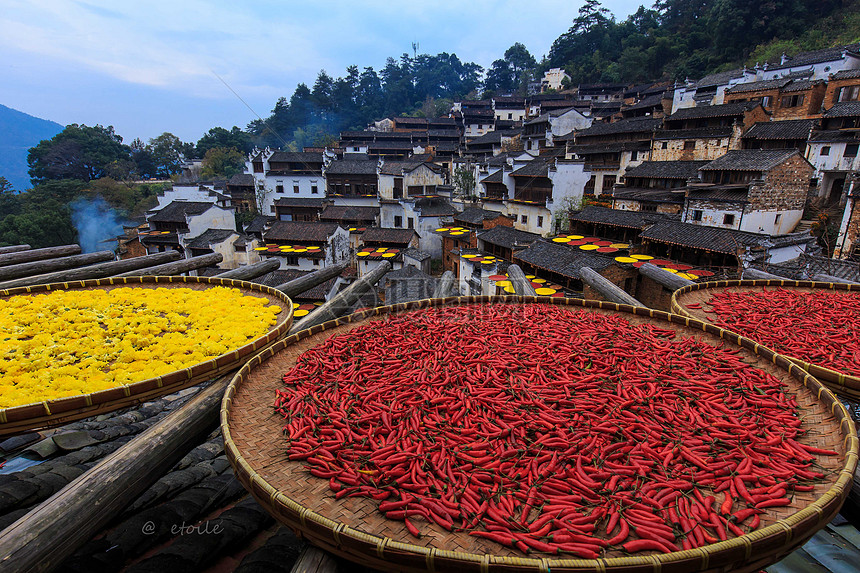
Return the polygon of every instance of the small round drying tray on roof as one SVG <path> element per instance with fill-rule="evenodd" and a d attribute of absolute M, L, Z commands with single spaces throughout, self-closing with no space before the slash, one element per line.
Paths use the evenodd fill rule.
<path fill-rule="evenodd" d="M 860 286 L 843 283 L 829 283 L 810 281 L 778 280 L 731 280 L 729 281 L 715 281 L 686 286 L 674 292 L 671 298 L 671 307 L 673 312 L 709 323 L 713 322 L 715 314 L 706 308 L 714 295 L 728 291 L 741 293 L 754 292 L 762 292 L 766 288 L 779 288 L 806 293 L 841 292 L 853 292 L 860 298 Z M 819 364 L 812 363 L 786 349 L 783 354 L 806 370 L 834 392 L 854 400 L 860 400 L 860 377 Z M 813 334 L 803 330 L 800 334 Z M 746 334 L 751 338 L 756 338 L 751 334 Z"/>
<path fill-rule="evenodd" d="M 691 319 L 654 310 L 596 301 L 540 297 L 464 297 L 418 301 L 368 310 L 291 335 L 251 359 L 233 379 L 222 402 L 221 421 L 226 453 L 244 487 L 277 519 L 316 546 L 363 565 L 389 571 L 618 572 L 756 571 L 794 551 L 835 516 L 848 494 L 857 462 L 858 441 L 855 427 L 841 403 L 814 378 L 782 356 L 741 337 Z M 387 519 L 377 509 L 377 501 L 352 496 L 336 501 L 329 488 L 329 480 L 310 476 L 303 462 L 287 461 L 282 417 L 272 410 L 277 389 L 283 388 L 282 375 L 295 365 L 302 353 L 337 335 L 386 316 L 429 307 L 472 304 L 559 304 L 574 312 L 591 312 L 620 315 L 633 324 L 650 324 L 678 332 L 681 336 L 736 347 L 745 361 L 780 378 L 796 398 L 802 415 L 805 443 L 837 451 L 839 456 L 827 456 L 823 463 L 829 475 L 810 492 L 796 492 L 790 506 L 767 509 L 762 516 L 762 528 L 746 535 L 692 550 L 632 557 L 613 551 L 601 559 L 563 559 L 543 553 L 533 558 L 488 540 L 421 522 L 422 536 L 419 540 L 409 534 L 404 522 Z"/>
<path fill-rule="evenodd" d="M 36 403 L 0 409 L 0 436 L 18 433 L 28 430 L 62 425 L 80 419 L 139 404 L 190 386 L 233 370 L 259 351 L 285 335 L 293 321 L 293 304 L 285 294 L 267 286 L 238 280 L 200 277 L 174 276 L 146 276 L 90 280 L 23 287 L 0 291 L 0 298 L 42 294 L 54 291 L 66 291 L 111 290 L 117 288 L 155 289 L 160 288 L 186 288 L 202 290 L 217 286 L 237 288 L 244 294 L 264 298 L 282 308 L 275 325 L 264 334 L 229 352 L 203 362 L 153 378 L 96 392 L 54 399 Z"/>

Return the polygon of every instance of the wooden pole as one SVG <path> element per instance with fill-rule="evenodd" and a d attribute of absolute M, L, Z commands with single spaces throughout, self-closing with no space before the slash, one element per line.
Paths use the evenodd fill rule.
<path fill-rule="evenodd" d="M 347 313 L 352 306 L 385 275 L 391 270 L 391 263 L 387 261 L 382 261 L 379 265 L 311 313 L 294 324 L 288 334 L 292 334 L 324 322 L 335 319 Z"/>
<path fill-rule="evenodd" d="M 589 267 L 582 267 L 580 270 L 580 276 L 583 282 L 590 286 L 608 301 L 619 304 L 624 304 L 639 307 L 647 308 L 645 305 L 630 295 L 622 289 L 605 278 Z"/>
<path fill-rule="evenodd" d="M 18 278 L 90 265 L 114 260 L 115 256 L 114 251 L 100 251 L 98 252 L 78 255 L 17 264 L 0 267 L 0 281 Z"/>
<path fill-rule="evenodd" d="M 860 283 L 846 279 L 823 273 L 817 273 L 812 276 L 812 280 L 823 282 L 836 283 L 851 284 L 856 285 L 860 284 Z"/>
<path fill-rule="evenodd" d="M 221 400 L 232 374 L 219 379 L 184 405 L 110 455 L 0 533 L 0 544 L 4 555 L 0 561 L 0 573 L 21 573 L 48 572 L 57 568 L 79 548 L 110 523 L 116 515 L 149 487 L 217 425 Z"/>
<path fill-rule="evenodd" d="M 69 282 L 90 279 L 106 278 L 122 273 L 174 261 L 182 257 L 179 252 L 171 250 L 164 252 L 124 260 L 107 262 L 90 266 L 27 277 L 4 282 L 0 282 L 0 289 L 40 284 Z"/>
<path fill-rule="evenodd" d="M 54 258 L 76 255 L 81 253 L 81 247 L 78 245 L 63 245 L 65 246 L 50 247 L 38 249 L 23 250 L 4 254 L 0 254 L 0 266 L 4 266 Z"/>
<path fill-rule="evenodd" d="M 742 274 L 742 279 L 753 280 L 786 280 L 787 277 L 782 276 L 762 271 L 758 269 L 750 268 L 745 268 Z"/>
<path fill-rule="evenodd" d="M 216 265 L 223 261 L 223 256 L 219 253 L 213 253 L 194 257 L 187 259 L 181 259 L 175 262 L 167 263 L 139 270 L 126 272 L 115 276 L 120 277 L 143 276 L 168 276 L 181 274 L 190 271 Z"/>
<path fill-rule="evenodd" d="M 290 297 L 294 297 L 332 278 L 340 275 L 347 266 L 346 261 L 335 265 L 329 266 L 319 270 L 279 285 L 273 288 L 281 291 Z"/>
<path fill-rule="evenodd" d="M 0 254 L 6 254 L 10 253 L 23 251 L 31 249 L 31 246 L 27 244 L 21 244 L 19 245 L 13 245 L 2 247 L 0 247 Z"/>
<path fill-rule="evenodd" d="M 674 291 L 689 285 L 695 284 L 693 281 L 679 277 L 650 263 L 647 263 L 639 267 L 639 273 Z"/>
<path fill-rule="evenodd" d="M 433 293 L 433 298 L 445 298 L 451 296 L 456 282 L 456 277 L 453 272 L 449 270 L 443 273 Z"/>
<path fill-rule="evenodd" d="M 314 546 L 307 545 L 302 551 L 298 559 L 289 573 L 337 573 L 338 569 L 337 561 L 332 555 Z"/>
<path fill-rule="evenodd" d="M 525 274 L 518 265 L 513 264 L 508 267 L 507 272 L 510 281 L 517 295 L 522 296 L 538 296 L 530 280 L 526 278 Z"/>
<path fill-rule="evenodd" d="M 248 265 L 224 272 L 216 275 L 218 278 L 242 280 L 250 280 L 264 275 L 279 269 L 280 265 L 280 261 L 275 258 L 271 258 L 261 262 Z"/>

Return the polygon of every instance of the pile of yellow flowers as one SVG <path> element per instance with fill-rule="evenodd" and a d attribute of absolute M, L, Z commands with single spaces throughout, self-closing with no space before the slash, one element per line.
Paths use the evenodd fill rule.
<path fill-rule="evenodd" d="M 266 333 L 276 323 L 281 307 L 269 304 L 268 299 L 244 294 L 238 289 L 219 286 L 203 290 L 184 288 L 117 288 L 110 290 L 58 291 L 37 295 L 23 295 L 0 299 L 0 408 L 89 393 L 140 381 L 194 365 L 233 350 Z"/>

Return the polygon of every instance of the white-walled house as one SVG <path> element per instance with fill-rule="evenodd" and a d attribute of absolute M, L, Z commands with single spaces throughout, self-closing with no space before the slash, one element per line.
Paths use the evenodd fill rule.
<path fill-rule="evenodd" d="M 174 183 L 171 188 L 161 192 L 156 196 L 157 204 L 154 210 L 162 209 L 174 201 L 213 203 L 224 208 L 229 207 L 231 203 L 230 197 L 224 193 L 225 189 L 217 183 L 213 182 Z"/>
<path fill-rule="evenodd" d="M 505 214 L 514 219 L 514 229 L 545 236 L 557 231 L 554 227 L 554 219 L 565 214 L 574 206 L 579 204 L 582 200 L 586 183 L 590 180 L 590 174 L 586 172 L 582 161 L 539 157 L 510 172 L 508 177 L 513 183 L 513 191 L 506 202 Z"/>
<path fill-rule="evenodd" d="M 434 232 L 438 228 L 450 223 L 457 211 L 445 197 L 415 197 L 396 201 L 381 201 L 380 208 L 380 223 L 382 228 L 407 229 L 414 229 L 419 237 L 417 248 L 437 259 L 442 257 L 441 247 L 442 243 L 440 236 Z"/>
<path fill-rule="evenodd" d="M 214 253 L 222 255 L 222 261 L 216 267 L 226 270 L 233 269 L 257 262 L 259 258 L 248 243 L 254 244 L 248 237 L 244 237 L 236 231 L 225 229 L 207 229 L 204 233 L 186 240 L 185 257 L 190 258 Z"/>
<path fill-rule="evenodd" d="M 436 194 L 436 187 L 445 184 L 444 176 L 442 167 L 432 162 L 431 155 L 417 155 L 402 161 L 383 160 L 378 169 L 378 195 L 381 200 L 396 200 L 414 196 L 432 195 Z"/>
<path fill-rule="evenodd" d="M 826 203 L 844 203 L 847 197 L 848 187 L 846 181 L 849 175 L 860 169 L 860 141 L 856 130 L 860 125 L 860 102 L 856 101 L 836 103 L 822 115 L 821 129 L 812 131 L 805 155 L 815 169 L 814 177 L 818 180 L 817 191 L 818 197 Z"/>
<path fill-rule="evenodd" d="M 146 216 L 150 229 L 147 233 L 139 233 L 142 243 L 147 249 L 148 253 L 162 252 L 168 250 L 176 250 L 184 253 L 186 240 L 198 236 L 210 229 L 235 230 L 235 216 L 233 207 L 224 208 L 213 203 L 188 201 L 174 201 L 169 204 L 157 210 L 150 211 Z"/>
<path fill-rule="evenodd" d="M 318 152 L 293 152 L 275 151 L 268 149 L 252 153 L 246 164 L 246 171 L 253 175 L 256 188 L 255 192 L 262 195 L 263 213 L 268 215 L 276 213 L 275 201 L 280 198 L 322 199 L 326 196 L 326 184 L 323 174 L 324 153 Z"/>
<path fill-rule="evenodd" d="M 540 150 L 555 146 L 554 138 L 567 135 L 575 131 L 588 129 L 592 124 L 592 118 L 585 116 L 574 108 L 570 107 L 562 109 L 550 111 L 524 123 L 522 137 L 525 151 L 533 155 L 539 155 Z"/>

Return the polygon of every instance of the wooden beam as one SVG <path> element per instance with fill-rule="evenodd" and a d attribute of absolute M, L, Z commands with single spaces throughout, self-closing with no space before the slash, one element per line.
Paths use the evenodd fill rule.
<path fill-rule="evenodd" d="M 812 276 L 812 279 L 816 281 L 832 283 L 838 283 L 858 285 L 859 283 L 846 279 L 823 273 L 817 273 Z"/>
<path fill-rule="evenodd" d="M 670 290 L 674 291 L 689 285 L 696 284 L 692 281 L 675 275 L 650 263 L 647 263 L 639 267 L 640 274 L 652 279 Z"/>
<path fill-rule="evenodd" d="M 530 280 L 526 278 L 525 274 L 519 266 L 515 264 L 508 266 L 507 273 L 510 281 L 517 295 L 522 296 L 538 296 Z"/>
<path fill-rule="evenodd" d="M 453 272 L 449 270 L 443 273 L 433 293 L 433 298 L 445 298 L 451 296 L 456 283 L 456 277 Z"/>
<path fill-rule="evenodd" d="M 23 251 L 31 249 L 31 246 L 27 244 L 22 244 L 18 245 L 13 245 L 2 247 L 0 247 L 0 254 L 4 254 Z"/>
<path fill-rule="evenodd" d="M 338 564 L 334 557 L 330 554 L 318 548 L 307 545 L 301 553 L 298 559 L 291 570 L 291 573 L 337 573 L 338 569 Z"/>
<path fill-rule="evenodd" d="M 16 264 L 0 267 L 0 281 L 18 278 L 90 265 L 114 260 L 115 256 L 114 251 L 100 251 L 98 252 L 71 256 Z"/>
<path fill-rule="evenodd" d="M 329 266 L 319 270 L 279 285 L 273 288 L 281 291 L 291 298 L 296 296 L 332 278 L 340 275 L 347 266 L 347 262 L 343 262 L 335 265 Z"/>
<path fill-rule="evenodd" d="M 630 295 L 622 289 L 605 278 L 589 267 L 582 267 L 580 270 L 580 275 L 582 282 L 588 285 L 597 291 L 607 301 L 619 304 L 624 304 L 639 307 L 647 308 L 645 305 Z"/>
<path fill-rule="evenodd" d="M 281 261 L 275 258 L 271 258 L 264 261 L 241 267 L 218 274 L 218 278 L 242 280 L 249 280 L 254 279 L 279 269 Z"/>
<path fill-rule="evenodd" d="M 63 245 L 65 246 L 50 247 L 38 249 L 23 250 L 4 254 L 0 254 L 0 266 L 4 266 L 54 258 L 76 255 L 81 253 L 81 247 L 78 245 Z"/>
<path fill-rule="evenodd" d="M 143 276 L 165 276 L 178 275 L 190 271 L 216 265 L 223 261 L 223 256 L 219 253 L 212 253 L 172 262 L 154 266 L 143 269 L 126 272 L 115 276 L 120 277 Z"/>
<path fill-rule="evenodd" d="M 0 289 L 40 284 L 69 282 L 90 279 L 111 277 L 128 271 L 140 269 L 177 260 L 182 257 L 179 252 L 172 250 L 155 254 L 117 261 L 113 261 L 79 268 L 22 278 L 4 282 L 0 282 Z"/>
<path fill-rule="evenodd" d="M 762 271 L 758 269 L 750 268 L 745 268 L 742 274 L 742 279 L 753 280 L 786 280 L 788 277 L 778 275 Z"/>
<path fill-rule="evenodd" d="M 379 265 L 318 308 L 294 324 L 288 334 L 292 334 L 324 322 L 338 318 L 346 314 L 360 297 L 378 283 L 380 279 L 390 271 L 392 264 L 388 261 L 382 261 Z"/>
<path fill-rule="evenodd" d="M 219 379 L 181 407 L 110 455 L 0 533 L 0 547 L 4 548 L 0 566 L 0 573 L 23 573 L 54 571 L 79 548 L 107 526 L 118 514 L 168 470 L 217 425 L 222 396 L 233 374 Z"/>

